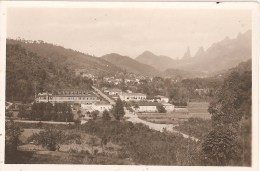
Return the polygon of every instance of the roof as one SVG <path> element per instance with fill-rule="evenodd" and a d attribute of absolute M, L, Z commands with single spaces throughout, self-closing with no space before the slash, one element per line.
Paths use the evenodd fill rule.
<path fill-rule="evenodd" d="M 98 97 L 96 95 L 92 94 L 56 94 L 58 95 L 53 95 L 51 96 L 62 97 Z"/>
<path fill-rule="evenodd" d="M 122 92 L 122 90 L 115 88 L 113 89 L 105 89 L 105 91 L 111 91 L 118 92 Z"/>
<path fill-rule="evenodd" d="M 39 93 L 38 96 L 48 96 L 46 95 L 50 96 L 63 97 L 98 97 L 92 93 L 82 94 L 58 94 L 44 93 Z"/>
<path fill-rule="evenodd" d="M 123 96 L 147 96 L 145 94 L 139 93 L 122 93 Z"/>
<path fill-rule="evenodd" d="M 159 95 L 154 96 L 160 98 L 167 98 L 167 97 Z"/>
<path fill-rule="evenodd" d="M 94 104 L 95 105 L 112 105 L 107 102 L 103 101 L 99 101 Z"/>
<path fill-rule="evenodd" d="M 140 106 L 156 106 L 160 104 L 156 102 L 140 101 L 142 102 L 138 102 L 137 105 Z"/>
<path fill-rule="evenodd" d="M 172 104 L 168 103 L 164 102 L 166 103 L 160 103 L 164 106 L 175 106 Z"/>

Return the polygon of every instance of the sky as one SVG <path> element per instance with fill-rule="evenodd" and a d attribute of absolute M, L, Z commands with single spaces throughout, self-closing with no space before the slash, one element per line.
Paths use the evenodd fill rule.
<path fill-rule="evenodd" d="M 148 50 L 158 55 L 163 55 L 175 58 L 181 58 L 189 46 L 192 55 L 194 55 L 201 46 L 206 50 L 214 43 L 222 40 L 226 37 L 235 38 L 239 32 L 244 33 L 251 28 L 251 15 L 250 11 L 244 10 L 208 10 L 204 9 L 200 10 L 160 9 L 156 8 L 146 9 L 128 8 L 124 9 L 114 8 L 108 8 L 102 9 L 94 8 L 68 9 L 56 8 L 9 8 L 7 11 L 7 38 L 23 38 L 27 40 L 40 40 L 76 50 L 92 55 L 101 56 L 111 53 L 116 53 L 134 58 Z"/>

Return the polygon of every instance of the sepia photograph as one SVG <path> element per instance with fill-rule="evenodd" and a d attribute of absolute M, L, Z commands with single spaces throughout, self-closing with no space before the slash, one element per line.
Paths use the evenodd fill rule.
<path fill-rule="evenodd" d="M 26 164 L 59 165 L 106 165 L 179 166 L 203 166 L 209 169 L 214 166 L 242 167 L 248 169 L 255 169 L 258 165 L 258 71 L 259 32 L 255 26 L 259 3 L 206 3 L 190 5 L 171 2 L 151 3 L 120 3 L 116 2 L 84 3 L 46 3 L 42 5 L 36 3 L 32 6 L 20 3 L 6 3 L 4 12 L 5 18 L 5 36 L 0 36 L 5 54 L 1 68 L 2 89 L 1 102 L 5 108 L 1 110 L 1 121 L 4 125 L 1 134 L 3 141 L 2 148 L 4 165 Z"/>

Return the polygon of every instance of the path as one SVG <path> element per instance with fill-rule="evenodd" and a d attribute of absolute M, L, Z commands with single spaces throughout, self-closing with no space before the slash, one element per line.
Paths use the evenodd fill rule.
<path fill-rule="evenodd" d="M 62 122 L 48 121 L 38 121 L 24 120 L 13 120 L 14 122 L 27 123 L 39 123 L 39 122 L 47 124 L 64 124 L 62 125 L 74 124 L 74 122 Z M 5 120 L 8 121 L 10 120 Z"/>
<path fill-rule="evenodd" d="M 196 138 L 183 133 L 174 129 L 175 125 L 176 126 L 178 125 L 168 124 L 159 124 L 153 123 L 143 120 L 139 118 L 135 115 L 133 115 L 126 120 L 129 121 L 133 123 L 141 123 L 148 126 L 151 129 L 162 132 L 165 130 L 171 132 L 180 134 L 185 138 L 189 138 L 194 141 L 198 141 L 200 140 Z"/>
<path fill-rule="evenodd" d="M 97 88 L 93 86 L 91 87 L 101 96 L 108 101 L 110 101 L 108 102 L 112 105 L 115 105 L 115 101 L 110 98 L 100 90 Z"/>
<path fill-rule="evenodd" d="M 4 103 L 8 105 L 5 106 L 5 108 L 7 111 L 11 106 L 13 103 L 9 102 Z"/>

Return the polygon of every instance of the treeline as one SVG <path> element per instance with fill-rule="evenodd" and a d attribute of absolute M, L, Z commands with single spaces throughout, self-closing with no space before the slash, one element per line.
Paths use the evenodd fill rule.
<path fill-rule="evenodd" d="M 61 65 L 51 61 L 36 54 L 28 51 L 19 45 L 15 44 L 7 44 L 6 51 L 6 97 L 7 101 L 18 101 L 29 102 L 33 101 L 35 94 L 41 92 L 48 90 L 64 88 L 77 87 L 91 88 L 92 84 L 93 84 L 91 79 L 85 78 L 75 77 L 73 72 L 65 65 Z"/>
<path fill-rule="evenodd" d="M 68 122 L 72 122 L 73 120 L 73 114 L 70 105 L 66 103 L 57 103 L 54 105 L 53 105 L 50 103 L 33 103 L 31 110 L 25 110 L 27 109 L 23 106 L 20 106 L 19 112 L 18 115 L 21 118 L 30 119 L 28 120 L 47 121 L 51 121 Z"/>
<path fill-rule="evenodd" d="M 210 104 L 209 111 L 212 116 L 212 129 L 205 138 L 202 144 L 202 150 L 206 157 L 205 162 L 209 165 L 236 165 L 249 166 L 251 165 L 252 153 L 251 145 L 252 143 L 252 131 L 251 133 L 252 125 L 252 71 L 246 71 L 242 72 L 234 71 L 226 78 L 223 85 L 216 95 L 214 99 Z"/>
<path fill-rule="evenodd" d="M 170 102 L 176 105 L 187 105 L 188 100 L 193 99 L 200 99 L 207 100 L 213 97 L 216 90 L 222 85 L 223 81 L 219 79 L 215 78 L 205 78 L 187 79 L 177 82 L 172 80 L 168 78 L 156 77 L 154 77 L 151 81 L 149 80 L 142 80 L 141 79 L 140 84 L 135 84 L 129 85 L 126 87 L 134 92 L 138 92 L 142 93 L 147 94 L 148 98 L 151 97 L 158 95 L 161 95 L 169 97 Z M 201 94 L 196 93 L 195 90 L 198 89 L 203 89 L 208 90 L 207 93 Z M 119 88 L 121 88 L 126 85 L 120 85 Z"/>

